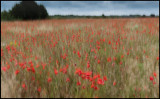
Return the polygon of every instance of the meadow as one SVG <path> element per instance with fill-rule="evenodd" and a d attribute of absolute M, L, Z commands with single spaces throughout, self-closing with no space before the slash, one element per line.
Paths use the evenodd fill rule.
<path fill-rule="evenodd" d="M 44 97 L 49 98 L 159 98 L 159 18 L 120 18 L 118 19 L 52 19 L 46 20 L 24 21 L 17 21 L 7 22 L 1 21 L 1 97 L 28 98 Z"/>

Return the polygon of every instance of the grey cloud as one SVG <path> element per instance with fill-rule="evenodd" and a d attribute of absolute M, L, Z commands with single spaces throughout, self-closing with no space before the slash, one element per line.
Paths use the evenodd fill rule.
<path fill-rule="evenodd" d="M 35 1 L 39 4 L 43 4 L 46 8 L 48 12 L 50 15 L 61 14 L 69 14 L 86 15 L 100 15 L 103 13 L 106 15 L 110 15 L 110 14 L 114 15 L 131 14 L 144 14 L 148 15 L 152 13 L 159 15 L 159 1 Z M 5 9 L 11 9 L 11 8 L 14 4 L 18 2 L 19 1 L 1 1 L 1 11 Z"/>

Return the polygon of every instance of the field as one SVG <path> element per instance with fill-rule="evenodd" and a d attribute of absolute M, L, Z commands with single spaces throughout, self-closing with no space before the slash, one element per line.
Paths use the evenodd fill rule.
<path fill-rule="evenodd" d="M 70 98 L 68 97 L 77 98 L 117 98 L 159 98 L 159 18 L 120 18 L 118 19 L 59 19 L 28 21 L 1 22 L 1 97 L 27 97 L 31 98 L 35 97 L 60 98 Z"/>

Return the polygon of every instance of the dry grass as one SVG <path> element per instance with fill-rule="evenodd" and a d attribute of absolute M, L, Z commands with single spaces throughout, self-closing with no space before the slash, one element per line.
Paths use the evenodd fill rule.
<path fill-rule="evenodd" d="M 56 97 L 60 98 L 65 97 L 77 97 L 81 98 L 85 97 L 92 98 L 96 97 L 117 98 L 142 98 L 144 97 L 159 98 L 159 60 L 156 59 L 159 57 L 159 18 L 145 18 L 143 19 L 97 19 L 53 20 L 8 22 L 1 22 L 1 50 L 1 90 L 2 98 L 6 97 L 27 97 L 31 98 L 38 97 L 48 97 L 46 98 Z M 91 79 L 94 75 L 99 74 L 101 79 L 106 76 L 108 81 L 104 81 L 104 85 L 99 85 L 97 82 L 98 77 L 95 81 L 98 90 L 91 88 L 92 81 L 89 81 L 86 77 L 84 81 L 82 77 L 75 74 L 77 68 L 81 69 L 83 73 L 88 71 L 92 72 Z M 67 72 L 63 73 L 60 69 L 65 69 L 68 64 Z M 27 68 L 35 68 L 35 74 L 31 69 L 28 73 Z M 7 69 L 9 64 L 10 68 L 5 71 L 2 70 L 5 66 Z M 89 61 L 91 66 L 87 69 L 87 62 Z M 54 68 L 59 72 L 55 76 Z M 81 81 L 81 85 L 77 86 L 77 81 Z M 15 74 L 16 69 L 20 71 L 16 76 Z M 111 56 L 111 62 L 106 61 Z M 48 78 L 53 80 L 48 84 Z M 71 82 L 65 82 L 68 77 Z M 152 82 L 150 79 L 151 75 L 154 79 Z M 80 51 L 81 57 L 77 56 Z M 9 53 L 7 47 L 11 48 Z M 44 69 L 43 64 L 47 64 Z M 22 88 L 23 84 L 25 84 L 25 88 Z M 42 89 L 38 93 L 38 88 Z M 156 77 L 152 74 L 157 73 Z M 112 44 L 108 44 L 110 40 Z M 117 60 L 113 60 L 115 56 Z M 96 62 L 100 59 L 100 63 Z M 117 84 L 113 85 L 114 81 Z M 98 45 L 100 48 L 98 51 Z M 25 64 L 22 67 L 21 64 Z M 34 76 L 35 80 L 32 80 Z M 153 84 L 154 81 L 157 84 Z"/>

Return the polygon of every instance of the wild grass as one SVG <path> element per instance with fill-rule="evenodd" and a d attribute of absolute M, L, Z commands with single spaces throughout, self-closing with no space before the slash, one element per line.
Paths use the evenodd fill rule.
<path fill-rule="evenodd" d="M 10 97 L 31 98 L 39 97 L 54 98 L 93 98 L 97 97 L 104 98 L 159 98 L 159 18 L 136 18 L 134 19 L 75 19 L 57 20 L 25 21 L 5 22 L 1 22 L 1 92 L 2 98 Z M 92 72 L 88 79 L 86 75 L 88 72 Z M 78 69 L 83 73 L 79 75 L 75 72 L 77 71 L 79 74 Z M 102 79 L 102 84 L 98 84 L 98 80 Z M 92 79 L 98 75 L 100 76 L 94 80 Z M 90 87 L 94 81 L 94 88 Z M 152 76 L 154 80 L 149 80 Z M 107 80 L 103 79 L 106 75 Z M 77 85 L 79 81 L 81 85 Z M 16 75 L 16 71 L 18 71 Z"/>

